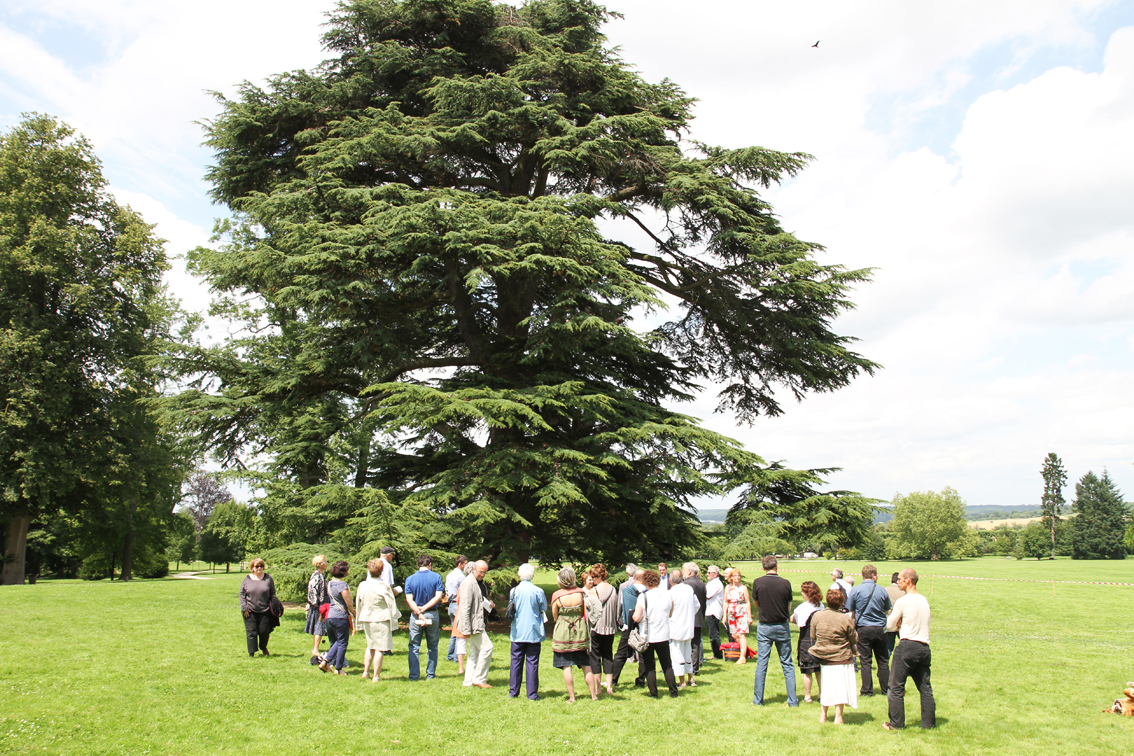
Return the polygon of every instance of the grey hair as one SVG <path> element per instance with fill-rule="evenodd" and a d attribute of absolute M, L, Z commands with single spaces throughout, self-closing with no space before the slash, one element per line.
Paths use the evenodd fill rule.
<path fill-rule="evenodd" d="M 633 563 L 628 563 L 625 569 L 628 577 L 633 578 L 638 569 L 637 565 Z"/>
<path fill-rule="evenodd" d="M 692 562 L 688 562 L 683 565 L 683 571 L 688 571 L 691 576 L 700 576 L 700 568 L 696 563 Z"/>
<path fill-rule="evenodd" d="M 844 577 L 843 571 L 837 567 L 832 570 L 832 575 L 836 580 L 841 579 Z"/>
<path fill-rule="evenodd" d="M 463 569 L 464 576 L 470 576 L 476 568 L 476 562 L 468 561 Z"/>
<path fill-rule="evenodd" d="M 680 584 L 684 582 L 684 578 L 681 570 L 676 568 L 671 570 L 669 574 L 670 586 Z"/>
<path fill-rule="evenodd" d="M 534 566 L 529 563 L 523 563 L 518 570 L 518 574 L 521 581 L 530 581 L 533 579 L 535 572 Z"/>
<path fill-rule="evenodd" d="M 720 570 L 718 566 L 716 565 L 709 565 L 707 569 L 708 572 L 714 572 L 714 571 L 720 574 Z"/>
<path fill-rule="evenodd" d="M 557 578 L 558 586 L 565 589 L 575 587 L 577 583 L 575 571 L 570 567 L 565 567 L 559 571 Z"/>

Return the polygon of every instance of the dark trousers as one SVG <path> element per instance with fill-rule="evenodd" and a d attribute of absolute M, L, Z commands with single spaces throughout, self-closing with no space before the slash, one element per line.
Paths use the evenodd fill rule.
<path fill-rule="evenodd" d="M 614 656 L 612 680 L 612 684 L 617 684 L 623 667 L 634 654 L 633 650 L 629 645 L 629 637 L 633 628 L 628 628 L 621 633 L 618 649 Z M 644 667 L 642 662 L 639 658 L 638 671 L 635 680 L 635 684 L 641 684 L 644 678 Z"/>
<path fill-rule="evenodd" d="M 691 641 L 692 663 L 693 674 L 698 674 L 702 665 L 704 660 L 703 645 L 703 627 L 695 627 L 693 637 Z"/>
<path fill-rule="evenodd" d="M 888 632 L 884 633 L 887 646 L 887 652 L 888 658 L 892 658 L 898 633 L 896 632 Z"/>
<path fill-rule="evenodd" d="M 660 663 L 671 697 L 678 696 L 678 688 L 673 670 L 668 640 L 656 643 L 652 643 L 641 653 L 642 665 L 645 669 L 646 683 L 651 697 L 657 697 L 656 665 Z"/>
<path fill-rule="evenodd" d="M 897 645 L 892 660 L 892 671 L 888 696 L 889 723 L 894 727 L 902 729 L 905 725 L 905 709 L 904 705 L 905 685 L 907 677 L 912 677 L 920 696 L 921 710 L 921 728 L 926 729 L 935 727 L 935 705 L 930 680 L 931 653 L 929 645 L 911 640 L 902 640 Z"/>
<path fill-rule="evenodd" d="M 718 659 L 723 659 L 723 654 L 721 650 L 720 625 L 720 619 L 714 616 L 706 615 L 706 624 L 708 629 L 713 658 Z"/>
<path fill-rule="evenodd" d="M 349 620 L 345 618 L 328 618 L 325 624 L 330 647 L 326 655 L 327 662 L 337 670 L 341 670 L 346 664 L 346 655 L 350 634 Z"/>
<path fill-rule="evenodd" d="M 541 649 L 541 644 L 537 642 L 511 642 L 511 658 L 509 682 L 509 695 L 514 698 L 519 694 L 521 682 L 526 671 L 526 689 L 527 697 L 532 700 L 539 700 L 538 693 L 539 678 L 538 672 Z"/>
<path fill-rule="evenodd" d="M 589 635 L 591 639 L 589 653 L 591 670 L 596 674 L 606 673 L 613 676 L 614 660 L 614 654 L 613 647 L 614 635 L 604 635 L 593 632 Z"/>
<path fill-rule="evenodd" d="M 262 652 L 267 653 L 268 640 L 273 628 L 272 617 L 269 613 L 250 612 L 248 616 L 243 618 L 246 631 L 247 647 L 249 656 L 254 656 L 258 648 Z"/>
<path fill-rule="evenodd" d="M 880 692 L 888 692 L 889 672 L 889 654 L 887 650 L 884 626 L 857 626 L 858 640 L 857 648 L 860 656 L 862 684 L 860 690 L 861 695 L 873 695 L 872 670 L 872 654 L 877 663 L 878 669 L 877 673 Z"/>

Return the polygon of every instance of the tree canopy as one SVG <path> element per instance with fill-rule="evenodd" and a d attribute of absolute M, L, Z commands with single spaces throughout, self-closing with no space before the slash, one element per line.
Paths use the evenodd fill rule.
<path fill-rule="evenodd" d="M 23 582 L 26 535 L 33 520 L 66 511 L 80 516 L 78 525 L 99 548 L 115 549 L 129 578 L 135 536 L 172 510 L 170 492 L 176 485 L 172 446 L 145 403 L 156 395 L 157 378 L 141 360 L 168 331 L 175 309 L 164 295 L 160 278 L 167 265 L 162 243 L 135 212 L 116 203 L 110 195 L 90 143 L 50 117 L 33 114 L 0 138 L 0 355 L 0 519 L 9 533 L 0 583 Z"/>
<path fill-rule="evenodd" d="M 834 469 L 794 470 L 785 468 L 781 463 L 774 463 L 760 471 L 756 481 L 747 487 L 739 501 L 730 509 L 726 521 L 726 531 L 731 542 L 721 558 L 791 551 L 836 551 L 840 549 L 865 545 L 873 540 L 872 527 L 879 500 L 871 499 L 854 492 L 838 490 L 822 492 L 816 488 L 824 483 L 823 476 L 838 471 Z"/>
<path fill-rule="evenodd" d="M 956 490 L 946 486 L 940 493 L 931 491 L 897 495 L 893 498 L 894 515 L 890 525 L 894 535 L 887 547 L 888 557 L 892 559 L 911 558 L 930 558 L 935 560 L 940 558 L 965 555 L 972 547 L 968 524 L 964 518 L 965 502 Z"/>
<path fill-rule="evenodd" d="M 264 87 L 246 82 L 208 126 L 208 142 L 216 151 L 212 195 L 236 214 L 218 228 L 219 248 L 197 250 L 191 263 L 216 292 L 214 311 L 244 327 L 238 338 L 218 346 L 187 347 L 174 364 L 194 386 L 170 405 L 171 417 L 229 464 L 260 455 L 279 484 L 268 509 L 301 513 L 308 541 L 320 540 L 361 512 L 334 511 L 323 524 L 306 518 L 328 487 L 381 488 L 394 508 L 424 509 L 447 525 L 438 538 L 482 545 L 483 555 L 511 560 L 659 554 L 698 541 L 694 501 L 758 481 L 763 460 L 671 408 L 713 384 L 719 408 L 745 421 L 782 412 L 781 397 L 835 390 L 876 367 L 831 327 L 869 272 L 816 262 L 820 247 L 784 231 L 759 191 L 802 170 L 810 156 L 755 147 L 719 148 L 689 138 L 693 100 L 673 82 L 648 83 L 607 44 L 600 30 L 611 14 L 590 0 L 536 0 L 518 7 L 481 0 L 352 0 L 332 13 L 323 41 L 333 56 L 317 69 L 274 75 Z"/>

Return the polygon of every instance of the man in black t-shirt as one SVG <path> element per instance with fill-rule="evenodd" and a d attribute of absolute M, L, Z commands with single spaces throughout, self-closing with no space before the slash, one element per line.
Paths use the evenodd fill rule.
<path fill-rule="evenodd" d="M 752 601 L 758 605 L 757 644 L 757 665 L 754 684 L 754 705 L 764 705 L 764 686 L 772 644 L 776 644 L 785 678 L 788 706 L 798 707 L 794 668 L 791 653 L 791 636 L 788 622 L 790 617 L 793 592 L 789 581 L 778 576 L 778 561 L 775 556 L 766 556 L 761 562 L 766 575 L 753 581 L 751 595 Z"/>

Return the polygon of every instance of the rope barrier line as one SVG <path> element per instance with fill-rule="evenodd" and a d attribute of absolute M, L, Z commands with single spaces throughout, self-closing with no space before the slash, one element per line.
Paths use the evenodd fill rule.
<path fill-rule="evenodd" d="M 1052 584 L 1095 585 L 1128 586 L 1134 586 L 1134 583 L 1128 582 L 1094 581 L 1076 581 L 1002 578 L 946 575 L 931 575 L 945 578 L 982 581 L 1019 582 L 1031 583 Z M 803 570 L 781 569 L 780 572 L 787 572 L 805 574 L 828 574 L 819 570 Z"/>

